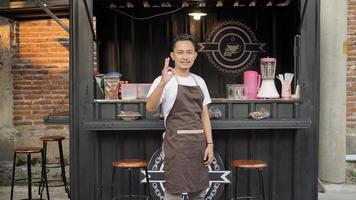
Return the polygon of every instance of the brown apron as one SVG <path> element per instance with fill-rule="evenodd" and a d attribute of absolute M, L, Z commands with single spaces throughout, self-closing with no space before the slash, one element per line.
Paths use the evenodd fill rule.
<path fill-rule="evenodd" d="M 201 119 L 202 107 L 204 96 L 194 77 L 193 78 L 198 86 L 190 86 L 180 85 L 177 78 L 178 86 L 177 96 L 174 104 L 166 120 L 166 130 L 163 142 L 163 147 L 165 156 L 164 163 L 164 174 L 166 182 L 165 188 L 168 193 L 173 193 L 196 192 L 208 188 L 208 168 L 204 166 L 204 162 L 203 159 L 206 146 L 206 140 Z"/>

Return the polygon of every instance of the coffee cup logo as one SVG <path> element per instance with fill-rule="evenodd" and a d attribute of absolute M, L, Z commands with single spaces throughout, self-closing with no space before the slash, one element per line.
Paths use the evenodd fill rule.
<path fill-rule="evenodd" d="M 265 52 L 265 43 L 259 43 L 255 34 L 247 25 L 241 22 L 231 20 L 222 22 L 216 25 L 208 35 L 204 43 L 198 43 L 199 48 L 197 52 L 204 52 L 208 58 L 208 61 L 216 68 L 220 71 L 226 73 L 233 74 L 237 74 L 251 67 L 256 62 L 258 53 L 261 52 Z"/>
<path fill-rule="evenodd" d="M 224 184 L 231 184 L 231 170 L 225 170 L 223 161 L 217 152 L 214 152 L 215 158 L 208 168 L 209 174 L 209 187 L 206 191 L 206 196 L 205 194 L 204 200 L 219 200 L 221 195 L 224 191 Z M 149 182 L 150 186 L 151 194 L 153 194 L 153 199 L 167 200 L 164 195 L 165 191 L 164 166 L 164 153 L 160 147 L 152 156 L 149 162 L 148 166 Z M 140 183 L 147 183 L 145 174 L 145 170 L 141 170 Z M 187 193 L 182 193 L 181 200 L 187 200 Z"/>

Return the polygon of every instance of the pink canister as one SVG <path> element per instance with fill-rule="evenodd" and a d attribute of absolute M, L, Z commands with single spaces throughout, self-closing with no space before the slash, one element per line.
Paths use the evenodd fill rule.
<path fill-rule="evenodd" d="M 256 99 L 257 97 L 258 90 L 260 85 L 261 77 L 256 71 L 245 71 L 243 75 L 244 87 L 244 96 L 248 99 Z"/>

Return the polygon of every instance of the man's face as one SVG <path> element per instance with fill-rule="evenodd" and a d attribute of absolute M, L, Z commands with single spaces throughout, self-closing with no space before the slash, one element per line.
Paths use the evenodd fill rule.
<path fill-rule="evenodd" d="M 175 68 L 182 69 L 190 69 L 194 63 L 195 60 L 197 56 L 194 46 L 192 42 L 187 40 L 183 40 L 185 41 L 180 41 L 176 42 L 172 53 L 170 54 L 175 63 Z"/>

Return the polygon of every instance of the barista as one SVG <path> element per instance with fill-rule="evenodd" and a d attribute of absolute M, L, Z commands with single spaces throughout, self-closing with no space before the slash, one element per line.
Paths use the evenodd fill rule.
<path fill-rule="evenodd" d="M 162 104 L 163 115 L 164 115 L 165 130 L 163 142 L 163 150 L 165 155 L 164 162 L 164 174 L 166 182 L 166 191 L 165 196 L 167 200 L 180 200 L 182 193 L 188 193 L 189 199 L 198 200 L 204 199 L 205 191 L 208 187 L 208 167 L 214 158 L 211 126 L 207 106 L 211 101 L 207 87 L 203 79 L 197 75 L 190 73 L 190 69 L 193 65 L 197 55 L 195 48 L 195 43 L 191 35 L 185 34 L 180 34 L 173 39 L 171 57 L 175 64 L 175 68 L 169 67 L 170 58 L 165 58 L 165 63 L 160 76 L 155 79 L 148 94 L 146 107 L 148 111 L 153 112 Z"/>

